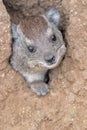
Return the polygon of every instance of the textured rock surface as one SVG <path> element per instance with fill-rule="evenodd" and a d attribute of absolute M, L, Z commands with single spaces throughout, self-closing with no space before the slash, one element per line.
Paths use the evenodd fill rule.
<path fill-rule="evenodd" d="M 32 0 L 32 2 L 29 0 L 20 0 L 22 1 L 16 0 L 8 0 L 10 1 L 6 0 L 3 0 L 3 1 L 6 5 L 8 11 L 13 18 L 14 16 L 14 15 L 18 17 L 22 17 L 27 16 L 37 15 L 39 13 L 43 12 L 44 9 L 46 9 L 51 6 L 56 6 L 54 5 L 58 6 L 56 5 L 61 5 L 61 0 L 54 0 L 56 1 L 48 0 L 50 1 L 44 0 Z M 14 11 L 18 13 L 14 14 Z"/>
<path fill-rule="evenodd" d="M 77 0 L 63 0 L 59 3 L 61 4 L 61 9 L 66 10 L 65 12 L 69 17 L 69 23 L 66 30 L 65 35 L 66 38 L 68 43 L 68 48 L 66 56 L 64 60 L 60 66 L 54 70 L 53 71 L 52 77 L 52 81 L 50 82 L 51 90 L 49 94 L 44 97 L 41 97 L 37 96 L 30 91 L 27 84 L 21 76 L 16 72 L 12 69 L 8 62 L 9 57 L 11 53 L 11 49 L 10 24 L 10 19 L 1 1 L 0 2 L 0 58 L 0 130 L 87 130 L 87 0 L 81 0 L 83 1 Z M 40 0 L 40 11 L 51 5 L 56 4 L 57 4 L 58 0 L 50 0 L 49 2 L 44 0 Z M 34 10 L 36 6 L 31 6 L 37 4 L 37 0 L 33 0 L 33 4 L 31 1 L 30 3 L 31 9 L 33 9 Z M 14 9 L 19 8 L 17 7 L 21 5 L 14 1 Z M 22 4 L 21 9 L 23 9 L 23 5 L 27 5 L 21 1 Z M 15 7 L 15 2 L 18 5 L 16 6 Z M 57 8 L 60 5 L 56 5 Z M 30 12 L 34 12 L 36 11 L 32 11 Z M 8 3 L 12 1 L 8 0 L 10 1 Z M 18 0 L 13 0 L 16 1 Z M 18 11 L 21 12 L 23 11 Z"/>

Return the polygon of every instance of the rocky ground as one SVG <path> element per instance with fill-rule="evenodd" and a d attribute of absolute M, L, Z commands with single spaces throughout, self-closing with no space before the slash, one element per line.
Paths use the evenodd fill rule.
<path fill-rule="evenodd" d="M 1 0 L 0 1 L 0 130 L 87 130 L 87 0 L 52 0 L 46 1 L 48 0 L 34 0 L 30 3 L 29 0 L 20 0 L 22 1 L 16 0 L 3 0 L 6 5 L 7 3 L 7 9 L 13 21 L 15 21 L 16 18 L 25 17 L 26 14 L 29 15 L 31 11 L 33 15 L 37 15 L 37 14 L 42 12 L 50 6 L 55 5 L 62 13 L 62 10 L 65 16 L 69 19 L 67 25 L 65 20 L 62 25 L 62 26 L 65 39 L 68 45 L 67 52 L 65 58 L 59 67 L 53 70 L 52 75 L 52 80 L 50 83 L 51 90 L 50 93 L 43 97 L 38 96 L 31 92 L 28 85 L 20 75 L 19 73 L 14 71 L 10 65 L 8 61 L 11 54 L 11 46 L 10 23 L 10 18 Z M 13 12 L 16 11 L 17 15 Z M 30 11 L 28 14 L 28 9 Z M 66 24 L 66 28 L 64 27 Z"/>

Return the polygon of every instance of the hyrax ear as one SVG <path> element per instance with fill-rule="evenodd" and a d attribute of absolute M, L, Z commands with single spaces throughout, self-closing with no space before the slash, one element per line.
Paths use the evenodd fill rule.
<path fill-rule="evenodd" d="M 19 25 L 17 25 L 13 23 L 12 22 L 11 27 L 12 37 L 15 39 L 17 39 L 20 35 L 22 32 Z"/>
<path fill-rule="evenodd" d="M 45 17 L 49 20 L 48 21 L 56 25 L 57 27 L 59 25 L 60 19 L 60 15 L 59 11 L 55 8 L 53 8 L 55 7 L 51 8 L 45 13 Z"/>

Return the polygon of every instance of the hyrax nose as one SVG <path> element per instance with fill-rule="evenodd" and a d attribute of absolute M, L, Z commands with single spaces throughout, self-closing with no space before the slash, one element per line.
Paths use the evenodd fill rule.
<path fill-rule="evenodd" d="M 52 63 L 50 64 L 54 63 L 55 59 L 55 56 L 54 56 L 50 54 L 50 55 L 45 56 L 45 61 L 48 63 Z"/>

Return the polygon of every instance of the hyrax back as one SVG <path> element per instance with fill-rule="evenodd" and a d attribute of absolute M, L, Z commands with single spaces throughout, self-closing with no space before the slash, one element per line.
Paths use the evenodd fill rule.
<path fill-rule="evenodd" d="M 65 43 L 64 42 L 61 33 L 58 29 L 58 25 L 60 20 L 60 15 L 57 9 L 53 8 L 49 9 L 44 15 L 42 15 L 35 17 L 27 18 L 22 20 L 19 25 L 16 25 L 12 23 L 12 35 L 14 40 L 13 45 L 13 51 L 11 59 L 11 63 L 14 69 L 20 72 L 20 73 L 27 81 L 30 85 L 31 90 L 36 93 L 39 95 L 45 95 L 49 90 L 49 89 L 48 85 L 44 82 L 46 73 L 50 69 L 52 69 L 59 65 L 59 64 L 63 57 L 66 51 Z"/>

